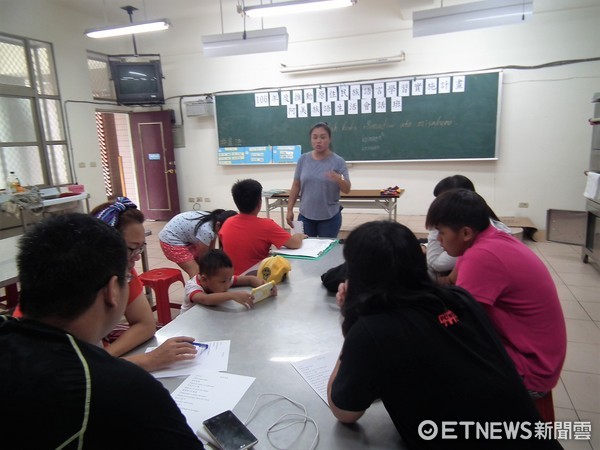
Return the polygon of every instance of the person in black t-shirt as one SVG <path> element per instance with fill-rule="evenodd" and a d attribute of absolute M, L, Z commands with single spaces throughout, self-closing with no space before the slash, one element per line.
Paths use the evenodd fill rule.
<path fill-rule="evenodd" d="M 347 281 L 341 284 L 336 297 L 343 315 L 342 330 L 345 339 L 339 359 L 331 375 L 328 387 L 328 401 L 334 416 L 344 423 L 355 423 L 376 399 L 381 399 L 404 442 L 410 449 L 512 449 L 519 448 L 552 449 L 561 447 L 556 440 L 535 438 L 535 424 L 541 419 L 520 378 L 481 306 L 465 291 L 458 287 L 437 285 L 428 275 L 425 257 L 415 236 L 407 227 L 392 221 L 377 221 L 364 224 L 352 231 L 345 243 L 344 252 L 348 273 Z"/>
<path fill-rule="evenodd" d="M 0 316 L 0 378 L 5 388 L 2 394 L 4 433 L 1 446 L 5 449 L 48 449 L 53 448 L 76 449 L 204 449 L 203 445 L 191 429 L 167 390 L 146 371 L 132 363 L 112 356 L 97 345 L 123 315 L 128 297 L 127 247 L 119 232 L 101 221 L 86 214 L 65 214 L 48 219 L 33 226 L 20 240 L 17 261 L 21 286 L 20 301 L 23 319 Z"/>

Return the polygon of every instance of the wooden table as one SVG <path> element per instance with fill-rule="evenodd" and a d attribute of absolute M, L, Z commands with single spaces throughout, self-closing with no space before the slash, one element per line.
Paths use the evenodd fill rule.
<path fill-rule="evenodd" d="M 350 194 L 340 194 L 340 204 L 345 208 L 378 209 L 382 209 L 388 213 L 389 220 L 397 221 L 397 202 L 399 197 L 404 193 L 404 189 L 400 189 L 399 193 L 395 195 L 382 195 L 380 190 L 351 190 Z M 281 221 L 282 228 L 286 226 L 284 210 L 287 207 L 289 199 L 289 190 L 282 190 L 275 193 L 265 192 L 264 198 L 265 198 L 266 215 L 270 219 L 270 211 L 280 207 Z M 301 202 L 298 199 L 295 206 Z"/>

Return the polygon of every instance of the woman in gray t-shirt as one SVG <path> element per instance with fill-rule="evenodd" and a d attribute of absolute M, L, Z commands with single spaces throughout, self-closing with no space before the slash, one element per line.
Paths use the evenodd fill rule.
<path fill-rule="evenodd" d="M 310 237 L 324 237 L 337 238 L 341 225 L 341 205 L 339 204 L 340 192 L 350 193 L 351 185 L 345 160 L 331 150 L 331 130 L 327 123 L 322 122 L 314 125 L 309 133 L 313 150 L 302 155 L 298 162 L 289 196 L 287 216 L 287 222 L 291 227 L 294 219 L 293 209 L 297 200 L 301 198 L 298 219 L 304 224 L 304 233 Z"/>

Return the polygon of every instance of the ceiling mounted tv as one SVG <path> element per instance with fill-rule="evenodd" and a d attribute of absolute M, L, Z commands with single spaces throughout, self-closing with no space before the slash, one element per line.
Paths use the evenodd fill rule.
<path fill-rule="evenodd" d="M 160 61 L 137 62 L 125 62 L 112 60 L 110 64 L 112 78 L 114 83 L 117 101 L 121 105 L 149 105 L 164 104 L 164 98 L 162 82 L 162 74 Z"/>

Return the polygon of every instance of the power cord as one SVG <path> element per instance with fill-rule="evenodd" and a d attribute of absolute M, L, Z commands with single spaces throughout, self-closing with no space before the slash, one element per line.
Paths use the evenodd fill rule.
<path fill-rule="evenodd" d="M 316 434 L 308 450 L 313 450 L 318 446 L 319 430 L 317 424 L 314 419 L 313 419 L 307 415 L 307 411 L 305 406 L 283 395 L 270 393 L 266 393 L 258 396 L 255 401 L 250 412 L 244 422 L 246 426 L 258 413 L 259 410 L 275 402 L 280 399 L 284 399 L 291 403 L 303 411 L 303 414 L 293 413 L 286 413 L 281 416 L 267 428 L 267 438 L 269 442 L 274 448 L 279 449 L 271 440 L 270 435 L 277 432 L 282 431 L 296 424 L 302 424 L 303 426 L 301 431 L 298 435 L 306 428 L 307 423 L 311 423 L 314 425 Z M 258 402 L 261 398 L 267 396 L 273 396 L 277 398 L 267 403 L 256 409 Z M 255 409 L 257 413 L 253 416 Z M 292 416 L 297 419 L 292 420 Z"/>

